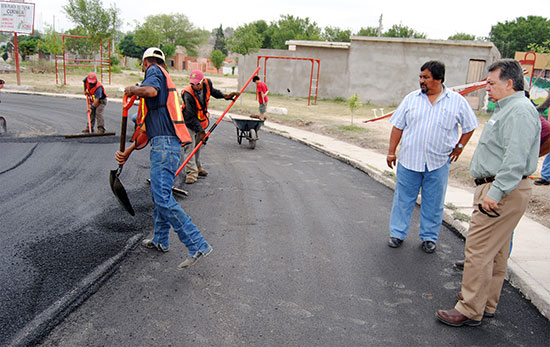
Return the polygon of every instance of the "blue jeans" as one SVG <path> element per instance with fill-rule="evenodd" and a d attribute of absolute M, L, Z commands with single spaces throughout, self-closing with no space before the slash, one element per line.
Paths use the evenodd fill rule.
<path fill-rule="evenodd" d="M 544 160 L 541 171 L 541 176 L 544 180 L 549 181 L 550 181 L 550 154 L 547 154 Z"/>
<path fill-rule="evenodd" d="M 181 154 L 181 147 L 179 139 L 174 136 L 156 136 L 151 141 L 152 148 L 150 154 L 151 167 L 150 172 L 152 193 L 154 204 L 154 226 L 155 230 L 153 239 L 153 243 L 160 246 L 164 249 L 168 249 L 169 245 L 169 237 L 170 227 L 173 227 L 179 238 L 185 245 L 188 249 L 188 255 L 191 257 L 195 256 L 198 252 L 205 253 L 210 247 L 190 218 L 175 199 L 172 193 L 172 188 Z"/>
<path fill-rule="evenodd" d="M 440 168 L 432 171 L 417 172 L 407 169 L 399 163 L 397 167 L 397 180 L 390 221 L 390 236 L 403 240 L 407 236 L 409 229 L 411 216 L 420 188 L 422 188 L 422 196 L 420 226 L 420 237 L 422 241 L 430 241 L 437 242 L 439 233 L 442 223 L 444 204 L 450 166 L 450 162 L 448 162 Z"/>

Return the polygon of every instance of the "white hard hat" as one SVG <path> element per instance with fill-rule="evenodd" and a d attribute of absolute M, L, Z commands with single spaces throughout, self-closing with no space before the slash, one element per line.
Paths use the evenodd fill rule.
<path fill-rule="evenodd" d="M 156 47 L 151 47 L 144 51 L 142 60 L 146 60 L 145 59 L 150 57 L 154 57 L 162 59 L 163 63 L 165 61 L 165 57 L 164 54 L 161 49 L 160 49 Z"/>

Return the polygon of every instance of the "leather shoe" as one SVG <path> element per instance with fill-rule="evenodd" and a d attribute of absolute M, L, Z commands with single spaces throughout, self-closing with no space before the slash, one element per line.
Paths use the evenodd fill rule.
<path fill-rule="evenodd" d="M 550 185 L 550 181 L 548 181 L 542 178 L 539 179 L 534 181 L 534 184 L 537 185 Z"/>
<path fill-rule="evenodd" d="M 463 259 L 464 260 L 459 260 L 454 263 L 454 267 L 459 270 L 462 271 L 463 271 L 464 267 L 465 260 Z"/>
<path fill-rule="evenodd" d="M 484 312 L 483 317 L 486 318 L 493 318 L 495 317 L 495 313 Z M 463 296 L 461 291 L 460 290 L 457 294 L 457 299 L 460 300 L 464 300 Z"/>
<path fill-rule="evenodd" d="M 424 241 L 422 244 L 422 248 L 424 252 L 428 253 L 432 253 L 435 251 L 436 247 L 436 243 L 432 241 Z"/>
<path fill-rule="evenodd" d="M 436 313 L 437 319 L 443 323 L 453 327 L 470 326 L 479 326 L 481 323 L 481 321 L 473 320 L 462 314 L 454 308 L 449 310 L 438 310 Z"/>
<path fill-rule="evenodd" d="M 403 240 L 394 237 L 390 237 L 389 241 L 388 243 L 389 247 L 396 248 L 400 247 L 403 241 Z"/>

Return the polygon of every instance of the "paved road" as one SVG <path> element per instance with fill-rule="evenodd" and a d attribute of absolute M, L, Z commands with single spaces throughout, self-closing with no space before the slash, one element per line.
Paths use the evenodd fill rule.
<path fill-rule="evenodd" d="M 360 171 L 302 145 L 262 131 L 255 151 L 236 143 L 234 126 L 224 122 L 213 134 L 202 156 L 211 175 L 188 188 L 191 196 L 179 200 L 214 247 L 214 253 L 184 273 L 175 269 L 186 252 L 173 234 L 171 249 L 166 255 L 136 247 L 102 287 L 52 331 L 43 342 L 43 346 L 183 346 L 194 345 L 231 346 L 385 346 L 486 345 L 543 346 L 550 340 L 550 324 L 517 291 L 506 284 L 496 319 L 484 321 L 482 327 L 457 329 L 445 326 L 435 321 L 435 309 L 452 307 L 462 276 L 451 267 L 452 262 L 462 256 L 463 240 L 445 228 L 441 231 L 437 253 L 430 255 L 421 252 L 417 238 L 418 210 L 413 217 L 413 231 L 401 249 L 387 248 L 387 227 L 393 191 L 376 182 Z M 121 249 L 130 235 L 144 231 L 113 202 L 105 182 L 83 168 L 92 157 L 101 174 L 111 169 L 113 144 L 53 143 L 44 146 L 59 146 L 48 153 L 50 165 L 71 165 L 67 172 L 78 168 L 91 182 L 88 186 L 76 173 L 56 174 L 50 185 L 41 185 L 56 216 L 44 232 L 45 214 L 31 236 L 20 236 L 19 248 L 33 250 L 27 244 L 34 240 L 44 254 L 56 252 L 58 238 L 50 234 L 73 235 L 62 243 L 66 256 L 58 261 L 60 269 L 78 260 L 91 269 L 99 254 L 111 255 L 110 249 Z M 149 190 L 142 179 L 147 176 L 147 154 L 145 149 L 126 165 L 122 179 L 144 225 L 151 226 Z M 1 217 L 21 231 L 35 224 L 35 219 L 19 214 L 13 217 Z M 48 286 L 61 282 L 58 269 L 44 266 L 43 278 L 52 278 Z M 63 204 L 71 189 L 85 189 L 87 198 Z M 32 262 L 17 265 L 22 278 L 27 271 L 35 271 Z M 61 153 L 62 160 L 52 160 L 53 150 Z M 66 188 L 58 180 L 77 180 Z M 59 290 L 48 297 L 53 300 L 63 292 Z M 64 230 L 65 224 L 75 224 L 74 229 Z M 83 147 L 77 155 L 72 153 L 75 147 Z M 129 231 L 119 232 L 122 224 Z M 65 100 L 71 106 L 79 103 Z"/>

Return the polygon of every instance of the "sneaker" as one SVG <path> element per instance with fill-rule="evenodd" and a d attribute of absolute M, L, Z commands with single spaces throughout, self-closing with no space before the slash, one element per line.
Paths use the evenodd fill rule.
<path fill-rule="evenodd" d="M 155 249 L 162 252 L 168 252 L 169 248 L 165 248 L 159 244 L 155 244 L 152 239 L 143 239 L 141 243 L 142 246 L 149 249 Z"/>
<path fill-rule="evenodd" d="M 426 241 L 422 242 L 422 248 L 424 252 L 428 253 L 432 253 L 435 251 L 436 247 L 436 243 L 432 241 Z"/>
<path fill-rule="evenodd" d="M 202 168 L 200 168 L 199 167 L 198 176 L 205 177 L 208 175 L 208 172 Z"/>
<path fill-rule="evenodd" d="M 388 243 L 389 247 L 396 248 L 400 247 L 403 241 L 403 240 L 394 237 L 390 237 L 389 241 Z"/>
<path fill-rule="evenodd" d="M 200 258 L 208 256 L 213 250 L 214 249 L 210 246 L 208 250 L 203 253 L 199 251 L 192 257 L 187 257 L 182 263 L 177 266 L 178 270 L 183 270 L 195 264 Z"/>
<path fill-rule="evenodd" d="M 534 184 L 537 185 L 550 185 L 550 181 L 546 180 L 542 178 L 539 179 L 534 181 Z"/>
<path fill-rule="evenodd" d="M 459 260 L 454 263 L 454 267 L 459 270 L 461 271 L 465 268 L 464 267 L 465 260 L 463 259 L 464 260 Z"/>

